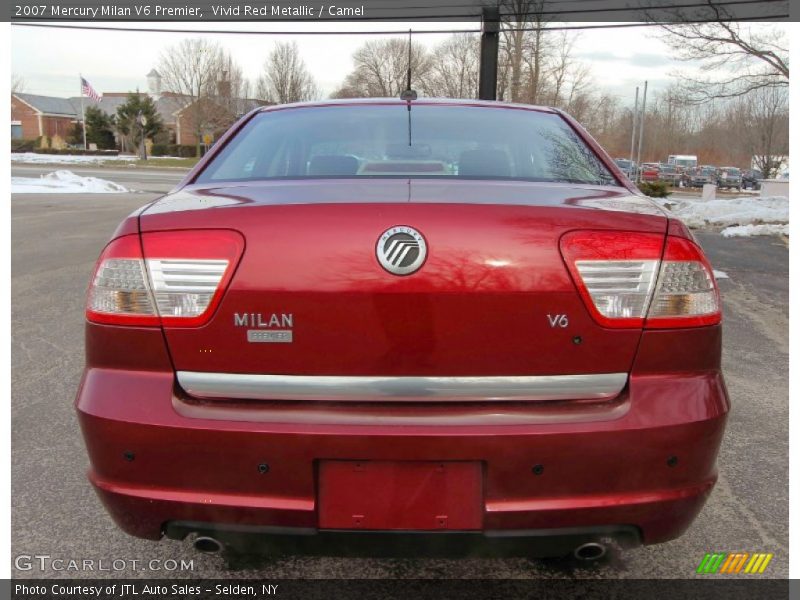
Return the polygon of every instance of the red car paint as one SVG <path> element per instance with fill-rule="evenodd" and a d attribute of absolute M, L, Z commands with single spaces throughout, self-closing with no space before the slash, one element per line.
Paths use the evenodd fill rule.
<path fill-rule="evenodd" d="M 641 167 L 641 179 L 644 181 L 656 181 L 659 179 L 659 175 L 660 171 L 658 165 L 648 164 L 643 164 Z"/>
<path fill-rule="evenodd" d="M 679 536 L 699 513 L 716 480 L 715 462 L 730 405 L 720 369 L 721 331 L 718 315 L 692 327 L 605 326 L 578 290 L 562 240 L 578 231 L 623 232 L 659 247 L 693 245 L 689 231 L 645 200 L 577 124 L 564 117 L 619 182 L 619 186 L 453 179 L 368 179 L 290 180 L 203 184 L 194 180 L 254 114 L 237 123 L 174 192 L 123 222 L 113 238 L 141 236 L 140 256 L 157 259 L 180 236 L 233 231 L 244 240 L 202 325 L 186 326 L 178 320 L 122 325 L 91 318 L 86 325 L 86 367 L 75 404 L 91 461 L 89 478 L 117 524 L 132 535 L 159 540 L 174 522 L 197 524 L 198 532 L 242 526 L 321 532 L 330 530 L 401 531 L 557 532 L 632 525 L 643 543 L 659 543 Z M 627 385 L 614 398 L 499 402 L 314 402 L 191 397 L 176 381 L 178 371 L 302 376 L 499 377 L 628 373 Z M 374 257 L 375 240 L 388 226 L 409 224 L 423 233 L 430 250 L 424 267 L 409 277 L 396 277 L 382 270 Z M 293 314 L 292 344 L 252 344 L 233 322 L 239 313 Z M 442 106 L 467 105 L 482 110 L 532 109 L 492 103 L 428 102 Z M 569 326 L 555 328 L 546 316 L 569 314 Z"/>

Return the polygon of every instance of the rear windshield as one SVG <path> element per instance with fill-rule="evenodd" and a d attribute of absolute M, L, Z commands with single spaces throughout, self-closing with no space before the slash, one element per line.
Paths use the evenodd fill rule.
<path fill-rule="evenodd" d="M 440 177 L 525 180 L 610 185 L 619 184 L 574 130 L 559 115 L 528 110 L 455 106 L 413 105 L 410 114 L 405 104 L 387 105 L 332 106 L 269 111 L 256 115 L 197 177 L 197 182 L 243 181 L 288 178 L 375 177 Z"/>

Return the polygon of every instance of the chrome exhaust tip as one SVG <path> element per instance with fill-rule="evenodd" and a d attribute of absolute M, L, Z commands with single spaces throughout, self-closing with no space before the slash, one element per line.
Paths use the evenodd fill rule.
<path fill-rule="evenodd" d="M 222 543 L 213 538 L 205 536 L 200 536 L 195 539 L 193 543 L 195 550 L 205 554 L 219 554 L 223 549 Z"/>
<path fill-rule="evenodd" d="M 577 547 L 573 553 L 574 557 L 579 560 L 585 562 L 593 562 L 602 559 L 607 553 L 607 547 L 603 544 L 596 542 L 588 542 Z"/>

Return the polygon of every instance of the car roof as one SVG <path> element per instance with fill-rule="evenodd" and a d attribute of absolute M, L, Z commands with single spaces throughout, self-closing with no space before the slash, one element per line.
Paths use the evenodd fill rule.
<path fill-rule="evenodd" d="M 337 106 L 360 105 L 398 105 L 403 106 L 407 105 L 407 101 L 397 98 L 356 98 L 323 100 L 264 106 L 260 108 L 258 112 L 268 112 L 286 109 Z M 411 101 L 411 106 L 418 105 L 465 106 L 495 108 L 510 108 L 552 113 L 559 112 L 552 107 L 531 105 L 498 101 L 467 99 L 433 98 L 423 98 Z"/>

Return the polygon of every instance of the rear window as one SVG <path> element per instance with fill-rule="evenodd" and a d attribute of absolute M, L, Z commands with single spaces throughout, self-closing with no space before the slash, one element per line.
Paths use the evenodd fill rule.
<path fill-rule="evenodd" d="M 559 115 L 527 110 L 455 106 L 413 105 L 410 114 L 405 104 L 334 106 L 269 111 L 256 115 L 227 145 L 196 178 L 198 182 L 243 181 L 288 178 L 373 177 L 441 177 L 526 180 L 611 185 L 619 184 L 596 155 Z"/>

